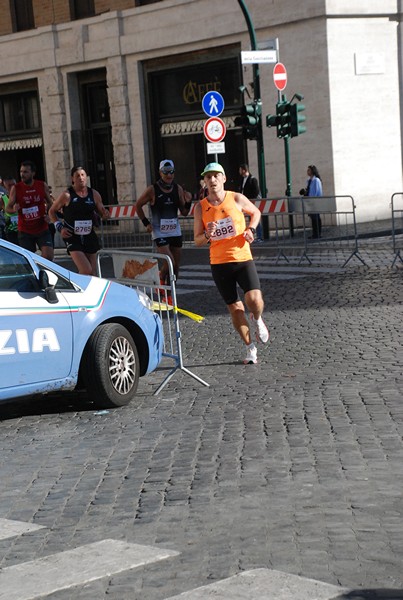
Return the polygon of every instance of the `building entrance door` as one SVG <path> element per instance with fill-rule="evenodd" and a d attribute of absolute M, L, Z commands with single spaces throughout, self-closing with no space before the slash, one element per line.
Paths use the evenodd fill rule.
<path fill-rule="evenodd" d="M 81 91 L 82 116 L 83 128 L 73 136 L 75 161 L 82 155 L 84 164 L 91 181 L 91 186 L 100 193 L 105 205 L 117 204 L 117 189 L 113 154 L 112 133 L 105 71 L 102 70 L 80 74 L 79 79 Z"/>
<path fill-rule="evenodd" d="M 91 137 L 92 155 L 92 166 L 91 173 L 94 175 L 91 184 L 100 193 L 105 205 L 117 204 L 116 191 L 116 183 L 113 159 L 113 150 L 110 127 L 104 127 L 90 130 Z"/>

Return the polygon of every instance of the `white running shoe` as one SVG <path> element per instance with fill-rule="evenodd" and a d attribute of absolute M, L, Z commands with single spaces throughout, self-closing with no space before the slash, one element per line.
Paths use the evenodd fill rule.
<path fill-rule="evenodd" d="M 251 322 L 255 329 L 256 337 L 257 341 L 261 341 L 263 343 L 267 343 L 269 340 L 270 334 L 269 336 L 269 331 L 262 318 L 260 316 L 258 320 L 255 320 L 253 314 L 250 314 L 250 318 Z"/>
<path fill-rule="evenodd" d="M 257 349 L 254 343 L 253 343 L 248 346 L 247 347 L 247 353 L 245 358 L 243 361 L 244 364 L 256 364 L 257 362 Z"/>

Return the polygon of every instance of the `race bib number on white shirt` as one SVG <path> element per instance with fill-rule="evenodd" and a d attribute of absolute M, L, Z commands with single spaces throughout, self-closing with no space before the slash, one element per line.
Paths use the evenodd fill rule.
<path fill-rule="evenodd" d="M 22 208 L 22 212 L 24 220 L 30 220 L 37 219 L 39 216 L 39 210 L 38 206 L 33 206 L 26 208 Z"/>
<path fill-rule="evenodd" d="M 214 241 L 218 241 L 224 239 L 234 237 L 236 234 L 236 230 L 233 221 L 232 217 L 229 216 L 225 218 L 216 221 L 216 226 L 217 224 L 216 230 L 212 233 L 211 237 Z"/>
<path fill-rule="evenodd" d="M 172 219 L 161 219 L 160 224 L 160 229 L 161 233 L 173 233 L 177 231 L 178 227 L 178 221 L 177 217 Z"/>
<path fill-rule="evenodd" d="M 77 235 L 87 235 L 91 233 L 92 227 L 92 220 L 76 220 L 74 223 L 74 233 Z"/>

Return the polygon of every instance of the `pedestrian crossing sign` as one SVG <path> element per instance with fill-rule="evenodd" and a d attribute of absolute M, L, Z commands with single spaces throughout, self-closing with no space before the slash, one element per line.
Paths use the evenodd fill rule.
<path fill-rule="evenodd" d="M 205 114 L 209 117 L 217 117 L 223 113 L 225 105 L 224 100 L 222 96 L 219 92 L 213 90 L 208 92 L 203 96 L 202 103 L 202 107 Z"/>

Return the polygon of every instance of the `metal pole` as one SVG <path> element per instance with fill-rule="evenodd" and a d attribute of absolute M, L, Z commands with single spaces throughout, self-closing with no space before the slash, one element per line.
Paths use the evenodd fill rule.
<path fill-rule="evenodd" d="M 289 139 L 287 135 L 284 139 L 285 164 L 286 176 L 286 194 L 289 198 L 292 194 L 292 182 L 291 177 L 290 158 L 289 143 Z"/>
<path fill-rule="evenodd" d="M 265 161 L 263 137 L 262 120 L 260 117 L 257 128 L 257 148 L 258 170 L 260 190 L 264 198 L 267 195 L 265 168 Z M 244 0 L 237 0 L 243 13 L 247 25 L 250 38 L 251 50 L 257 50 L 257 44 L 255 31 L 252 20 Z M 259 64 L 253 64 L 253 78 L 254 98 L 255 102 L 261 104 L 260 89 L 260 79 Z"/>
<path fill-rule="evenodd" d="M 289 140 L 289 136 L 287 135 L 283 138 L 284 140 L 285 170 L 286 174 L 286 196 L 291 198 L 292 194 L 292 189 L 291 166 L 290 155 Z M 290 236 L 293 237 L 294 235 L 293 219 L 293 215 L 289 214 L 289 222 Z M 286 97 L 285 94 L 281 94 L 280 91 L 278 97 L 279 101 L 286 101 Z M 288 210 L 290 213 L 290 208 L 288 205 Z"/>

